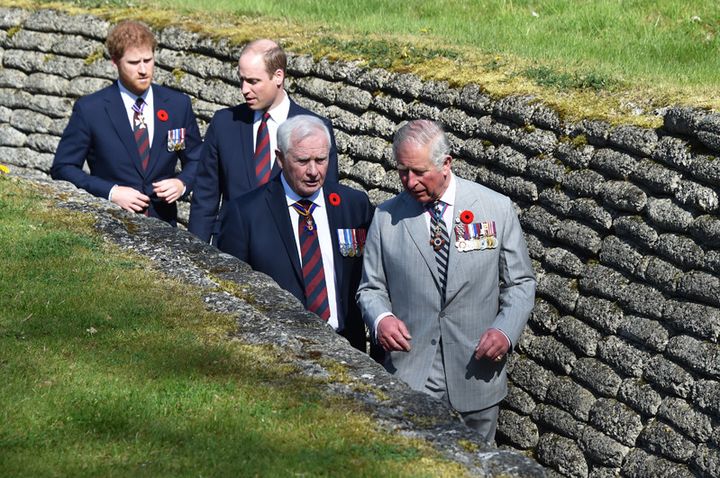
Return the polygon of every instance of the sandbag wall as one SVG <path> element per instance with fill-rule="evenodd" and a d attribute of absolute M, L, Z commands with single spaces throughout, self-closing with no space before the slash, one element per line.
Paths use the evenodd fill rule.
<path fill-rule="evenodd" d="M 720 179 L 720 114 L 668 106 L 660 129 L 610 125 L 600 121 L 564 122 L 556 112 L 529 97 L 489 98 L 477 84 L 457 89 L 440 82 L 426 82 L 414 76 L 291 54 L 287 87 L 295 101 L 333 120 L 338 145 L 342 182 L 367 191 L 375 204 L 401 191 L 389 144 L 396 128 L 406 119 L 429 118 L 443 122 L 452 140 L 456 174 L 500 191 L 513 199 L 526 235 L 538 280 L 536 308 L 510 364 L 511 391 L 501 408 L 498 444 L 525 452 L 547 466 L 550 475 L 581 477 L 720 476 L 720 229 L 718 187 Z M 48 173 L 54 152 L 76 98 L 109 84 L 117 76 L 102 47 L 110 23 L 93 16 L 0 8 L 0 164 Z M 203 132 L 216 109 L 242 102 L 236 71 L 238 47 L 170 26 L 157 33 L 161 44 L 156 58 L 156 81 L 190 94 Z M 187 218 L 187 202 L 180 215 Z"/>

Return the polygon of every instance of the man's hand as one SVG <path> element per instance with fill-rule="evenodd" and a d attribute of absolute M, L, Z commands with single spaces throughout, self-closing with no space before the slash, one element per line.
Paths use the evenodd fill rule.
<path fill-rule="evenodd" d="M 121 208 L 131 212 L 140 212 L 146 209 L 150 203 L 150 198 L 133 188 L 124 186 L 115 186 L 112 191 L 111 201 L 121 207 Z"/>
<path fill-rule="evenodd" d="M 153 183 L 153 186 L 155 194 L 169 204 L 174 202 L 181 197 L 184 191 L 185 187 L 184 183 L 180 180 L 175 178 L 170 178 Z"/>
<path fill-rule="evenodd" d="M 387 351 L 410 351 L 411 347 L 410 343 L 411 337 L 404 323 L 395 316 L 391 315 L 381 319 L 377 327 L 377 338 L 380 345 Z"/>
<path fill-rule="evenodd" d="M 484 358 L 499 362 L 509 350 L 510 344 L 506 335 L 499 330 L 494 328 L 490 328 L 482 335 L 477 346 L 476 347 L 474 355 L 477 360 Z"/>

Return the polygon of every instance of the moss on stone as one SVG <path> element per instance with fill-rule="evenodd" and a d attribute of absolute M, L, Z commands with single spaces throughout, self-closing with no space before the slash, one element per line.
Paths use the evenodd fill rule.
<path fill-rule="evenodd" d="M 100 47 L 102 48 L 98 48 L 88 55 L 84 60 L 84 64 L 86 65 L 90 65 L 104 58 L 104 48 Z"/>

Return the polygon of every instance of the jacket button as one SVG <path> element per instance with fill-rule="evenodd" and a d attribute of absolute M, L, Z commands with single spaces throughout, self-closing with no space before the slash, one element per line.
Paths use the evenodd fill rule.
<path fill-rule="evenodd" d="M 431 342 L 432 345 L 434 345 L 438 342 L 434 339 L 432 339 Z"/>

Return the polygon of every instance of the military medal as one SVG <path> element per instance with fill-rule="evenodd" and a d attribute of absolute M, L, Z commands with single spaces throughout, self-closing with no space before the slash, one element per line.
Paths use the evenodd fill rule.
<path fill-rule="evenodd" d="M 362 255 L 365 241 L 365 229 L 338 229 L 337 232 L 339 248 L 342 256 L 347 257 L 358 257 Z"/>
<path fill-rule="evenodd" d="M 442 236 L 442 232 L 440 222 L 443 221 L 443 215 L 447 207 L 447 204 L 443 202 L 439 202 L 438 204 L 430 207 L 428 207 L 428 211 L 435 219 L 436 224 L 431 228 L 431 235 L 430 244 L 435 251 L 440 251 L 444 246 L 446 241 Z M 443 210 L 439 210 L 441 206 Z"/>
<path fill-rule="evenodd" d="M 136 121 L 135 125 L 136 129 L 139 129 L 146 128 L 144 117 L 142 114 L 138 114 L 136 117 Z"/>
<path fill-rule="evenodd" d="M 437 251 L 441 250 L 445 242 L 444 239 L 438 236 L 434 236 L 430 241 L 430 243 L 435 251 Z"/>
<path fill-rule="evenodd" d="M 167 147 L 168 151 L 180 151 L 185 149 L 185 128 L 180 128 L 178 129 L 173 129 L 168 131 L 167 143 Z"/>
<path fill-rule="evenodd" d="M 430 244 L 436 252 L 441 250 L 445 243 L 444 237 L 442 239 L 440 226 L 439 224 L 432 228 L 432 236 L 430 240 Z"/>
<path fill-rule="evenodd" d="M 310 233 L 314 232 L 315 226 L 314 221 L 312 217 L 312 213 L 316 206 L 316 203 L 310 203 L 310 206 L 306 209 L 301 205 L 297 201 L 291 205 L 298 213 L 301 216 L 305 218 L 304 230 L 308 231 Z"/>

